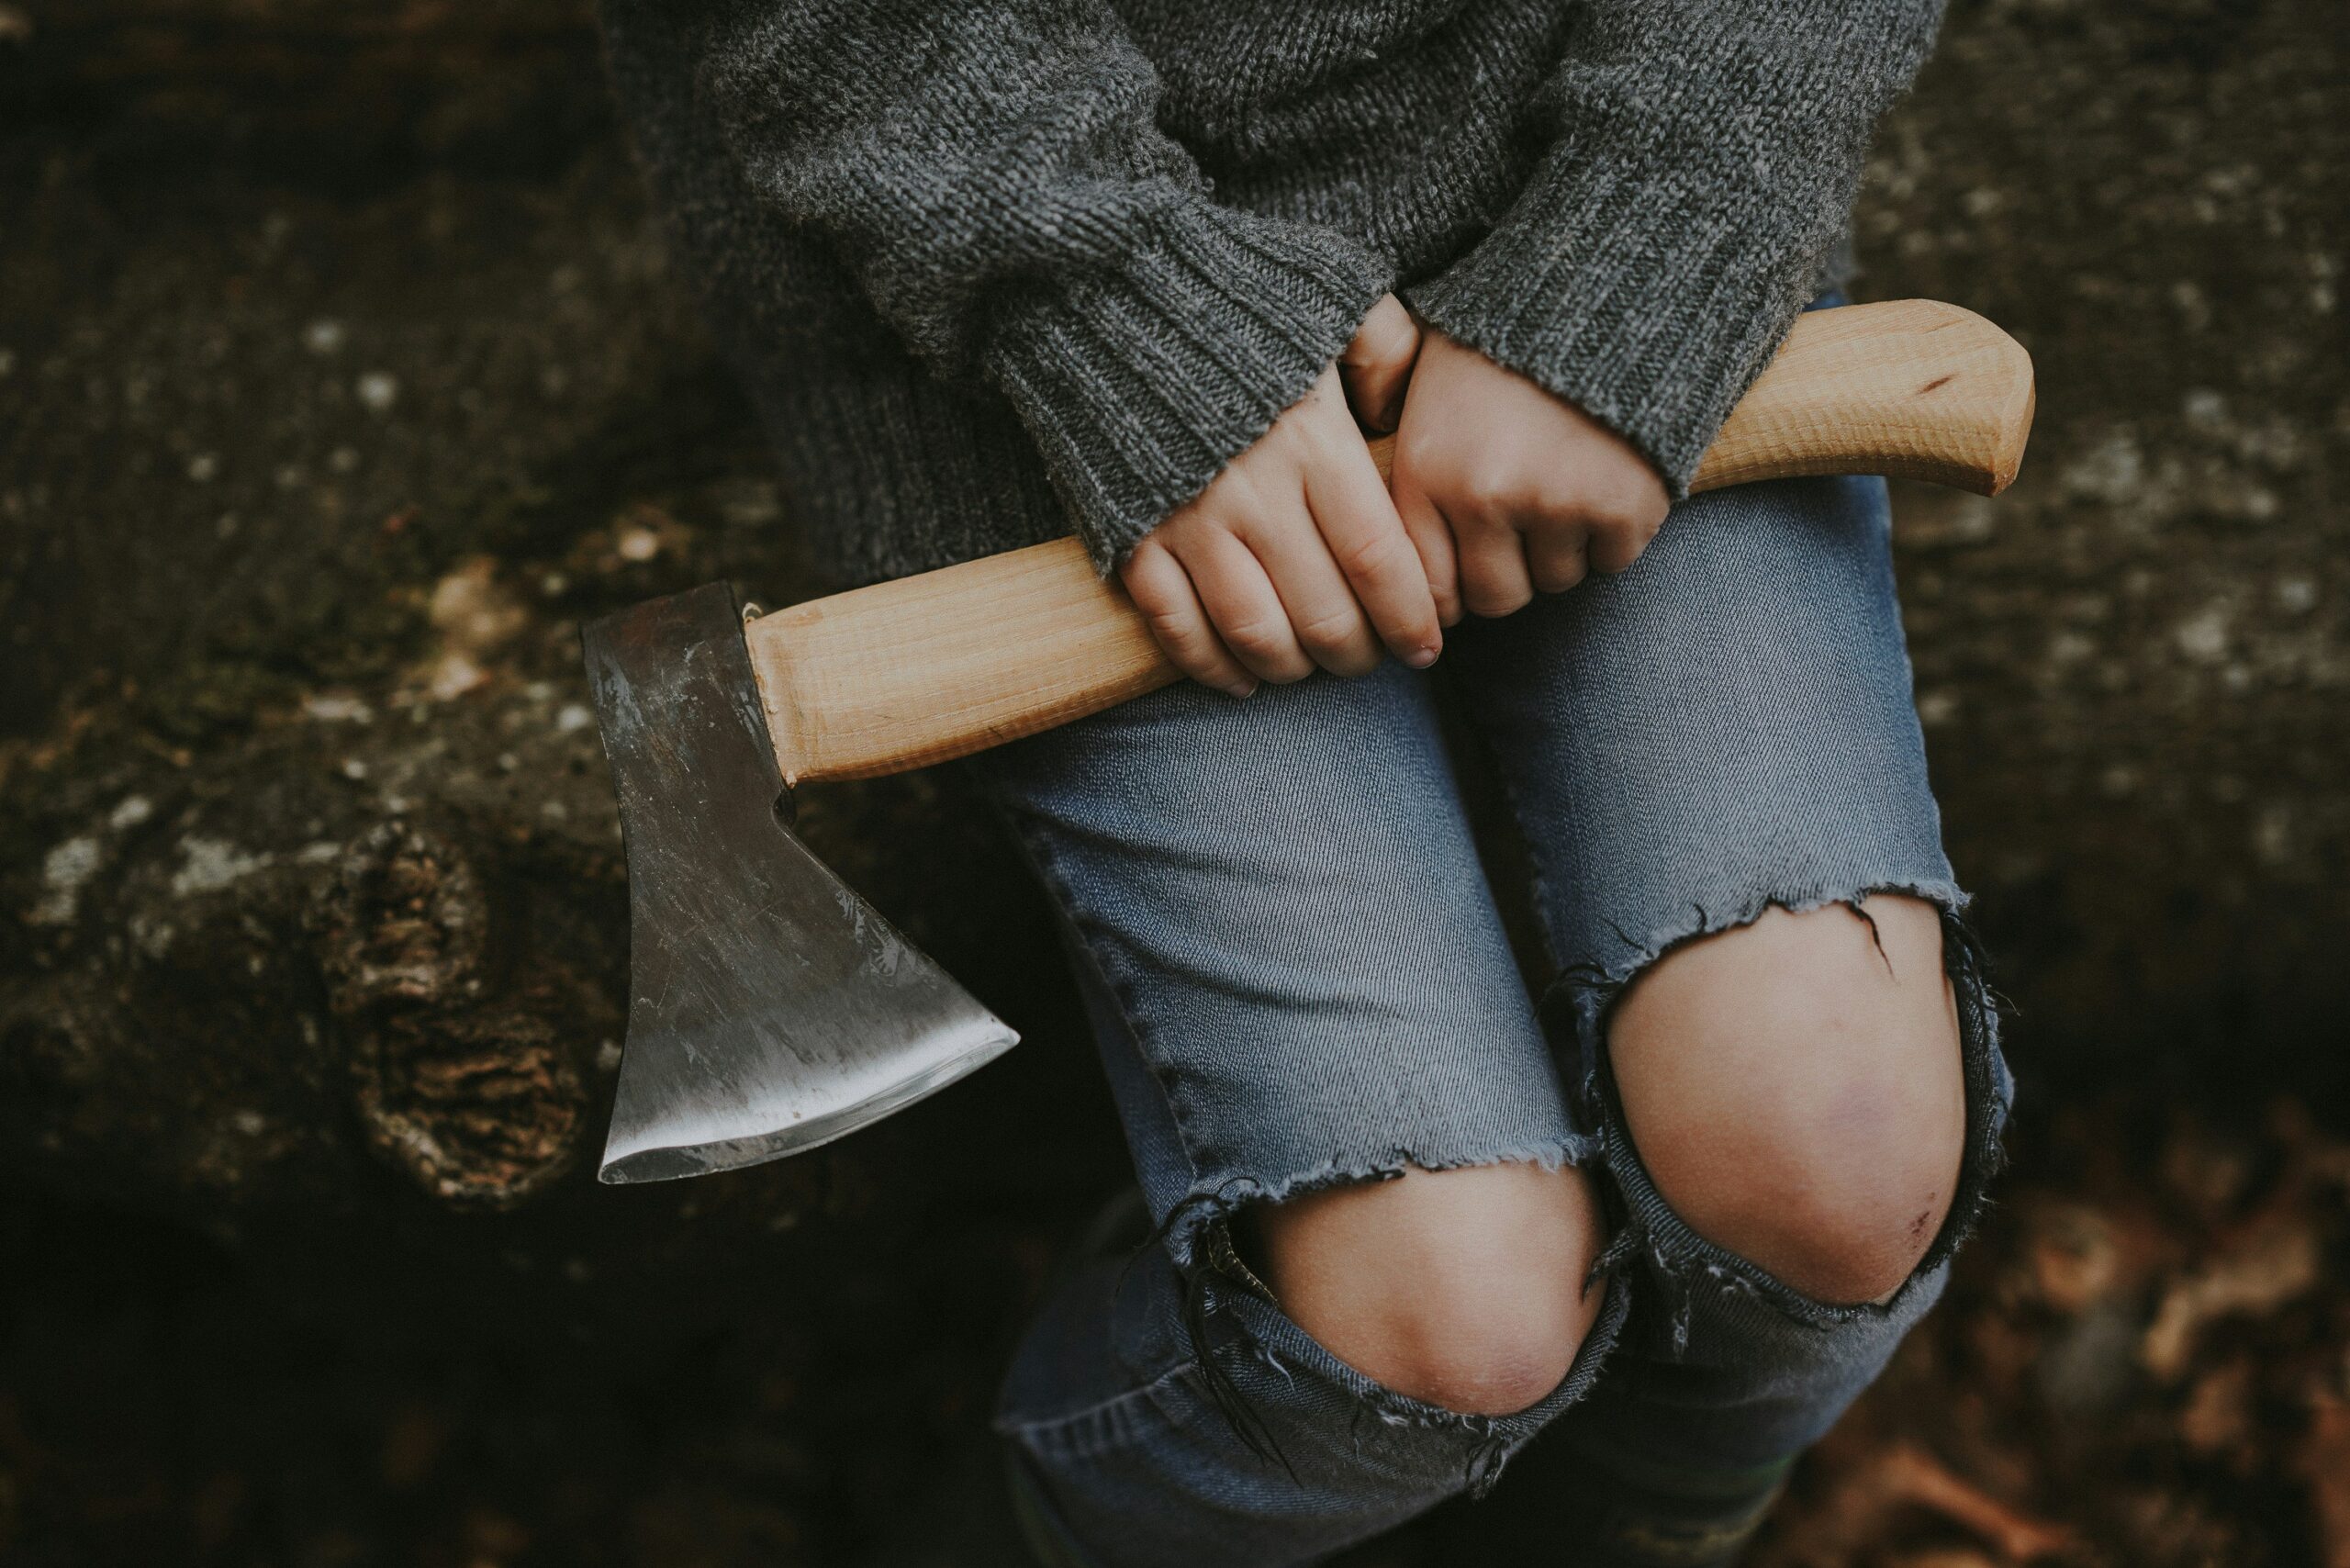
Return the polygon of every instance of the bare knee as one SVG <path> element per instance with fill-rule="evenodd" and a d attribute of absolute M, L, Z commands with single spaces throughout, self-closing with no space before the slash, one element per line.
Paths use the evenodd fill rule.
<path fill-rule="evenodd" d="M 1750 1260 L 1800 1293 L 1837 1304 L 1878 1300 L 1902 1283 L 1932 1245 L 1956 1192 L 1965 1139 L 1965 1093 L 1955 1004 L 1942 965 L 1940 916 L 1930 903 L 1881 894 L 1866 901 L 1867 920 L 1841 904 L 1797 914 L 1773 909 L 1753 924 L 1676 948 L 1630 986 L 1614 1015 L 1608 1046 L 1630 1136 L 1662 1198 L 1701 1237 Z"/>
<path fill-rule="evenodd" d="M 1598 1310 L 1602 1293 L 1583 1286 L 1603 1240 L 1603 1220 L 1588 1180 L 1580 1171 L 1509 1164 L 1432 1172 L 1411 1170 L 1399 1180 L 1337 1188 L 1258 1212 L 1257 1231 L 1267 1278 L 1292 1318 L 1339 1360 L 1393 1390 L 1452 1410 L 1480 1414 L 1508 1414 L 1537 1404 L 1562 1382 Z"/>

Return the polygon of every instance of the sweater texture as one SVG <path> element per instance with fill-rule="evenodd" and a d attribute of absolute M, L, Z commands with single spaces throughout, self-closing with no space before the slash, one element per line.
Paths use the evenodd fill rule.
<path fill-rule="evenodd" d="M 1807 301 L 1832 274 L 1870 135 L 1929 51 L 1942 0 L 602 0 L 610 68 L 677 248 L 773 436 L 791 513 L 842 582 L 895 577 L 1078 532 L 1102 570 L 1207 484 L 1310 386 L 1382 293 L 1393 288 L 1434 326 L 1579 406 L 1631 441 L 1681 494 L 1703 451 Z"/>

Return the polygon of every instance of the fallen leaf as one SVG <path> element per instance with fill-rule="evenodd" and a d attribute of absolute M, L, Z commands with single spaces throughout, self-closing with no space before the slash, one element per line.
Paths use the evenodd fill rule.
<path fill-rule="evenodd" d="M 2269 1315 L 2311 1290 L 2318 1281 L 2321 1260 L 2320 1239 L 2305 1215 L 2281 1211 L 2246 1233 L 2238 1244 L 2205 1267 L 2172 1282 L 2164 1292 L 2159 1307 L 2141 1343 L 2141 1361 L 2158 1379 L 2174 1380 L 2185 1371 L 2198 1336 L 2214 1319 L 2239 1314 Z"/>
<path fill-rule="evenodd" d="M 1842 1568 L 2001 1568 L 2034 1562 L 2072 1549 L 2076 1539 L 2069 1529 L 2023 1514 L 1953 1472 L 1917 1444 L 1900 1441 L 1863 1450 L 1832 1437 L 1825 1447 L 1852 1456 L 1828 1489 L 1782 1523 L 1792 1562 Z M 1919 1510 L 1966 1531 L 1990 1549 L 1988 1558 L 1974 1549 L 1946 1546 L 1891 1561 L 1887 1550 Z"/>
<path fill-rule="evenodd" d="M 1925 1450 L 1908 1443 L 1889 1449 L 1879 1462 L 1877 1484 L 1893 1502 L 1924 1507 L 1971 1531 L 1989 1544 L 2009 1562 L 2026 1563 L 2065 1551 L 2074 1540 L 2068 1529 L 2025 1516 L 1948 1469 Z"/>
<path fill-rule="evenodd" d="M 428 608 L 428 617 L 449 650 L 472 655 L 487 654 L 509 641 L 528 624 L 529 613 L 498 578 L 498 562 L 488 555 L 475 555 L 436 582 Z"/>
<path fill-rule="evenodd" d="M 452 652 L 444 655 L 431 666 L 426 675 L 425 687 L 428 695 L 435 700 L 447 701 L 477 689 L 490 679 L 487 672 L 463 653 Z"/>

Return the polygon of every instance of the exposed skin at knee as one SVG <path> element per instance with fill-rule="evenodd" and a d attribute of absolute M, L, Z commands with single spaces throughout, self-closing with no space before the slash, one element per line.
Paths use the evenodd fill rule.
<path fill-rule="evenodd" d="M 1562 1382 L 1603 1302 L 1604 1290 L 1583 1285 L 1604 1243 L 1604 1219 L 1588 1177 L 1574 1170 L 1505 1164 L 1432 1172 L 1410 1170 L 1401 1179 L 1338 1188 L 1254 1212 L 1255 1236 L 1267 1280 L 1293 1320 L 1339 1360 L 1392 1390 L 1460 1413 L 1502 1415 L 1536 1405 Z"/>
<path fill-rule="evenodd" d="M 1965 1093 L 1955 1000 L 1942 966 L 1941 919 L 1933 905 L 1911 897 L 1879 894 L 1864 902 L 1870 922 L 1841 903 L 1797 914 L 1774 908 L 1751 924 L 1677 947 L 1635 980 L 1613 1013 L 1608 1047 L 1631 1138 L 1664 1201 L 1702 1238 L 1748 1259 L 1801 1294 L 1839 1305 L 1881 1300 L 1906 1281 L 1937 1237 L 1956 1191 L 1965 1142 Z"/>

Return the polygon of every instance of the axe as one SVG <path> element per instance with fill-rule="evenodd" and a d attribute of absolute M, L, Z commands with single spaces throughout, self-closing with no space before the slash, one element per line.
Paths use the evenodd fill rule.
<path fill-rule="evenodd" d="M 963 756 L 1106 709 L 1178 678 L 1121 588 L 1095 575 L 1079 541 L 1063 539 L 756 615 L 721 583 L 648 602 L 587 626 L 583 645 L 624 831 L 632 918 L 632 1005 L 601 1180 L 609 1184 L 655 1181 L 740 1167 L 806 1150 L 855 1130 L 953 1082 L 1018 1039 L 805 848 L 791 828 L 791 791 L 804 784 L 880 776 Z M 2017 473 L 2033 411 L 2032 368 L 2023 349 L 1990 322 L 1946 303 L 1902 301 L 1807 312 L 1720 431 L 1690 484 L 1693 491 L 1783 476 L 1881 473 L 1996 495 Z M 1384 474 L 1391 442 L 1372 445 Z"/>

